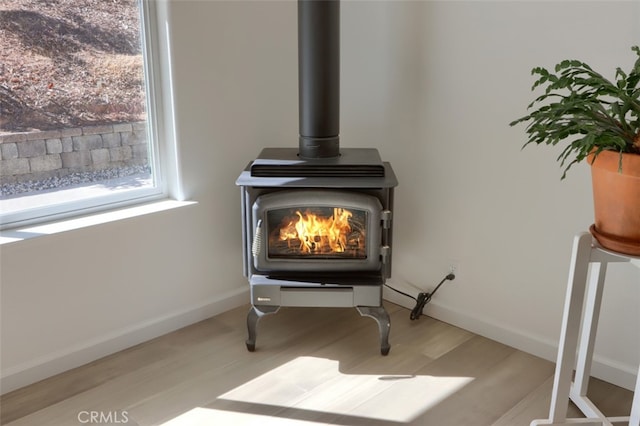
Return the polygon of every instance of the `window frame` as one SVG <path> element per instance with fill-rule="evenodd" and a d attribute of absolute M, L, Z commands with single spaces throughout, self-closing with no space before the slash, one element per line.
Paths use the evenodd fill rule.
<path fill-rule="evenodd" d="M 146 103 L 147 113 L 146 128 L 149 162 L 154 185 L 150 187 L 132 189 L 108 195 L 88 196 L 82 199 L 69 201 L 6 213 L 0 212 L 0 230 L 10 229 L 107 211 L 168 198 L 182 200 L 178 176 L 177 150 L 174 129 L 173 90 L 172 92 L 169 28 L 167 20 L 166 3 L 150 0 L 137 0 L 140 18 L 140 31 L 146 94 Z"/>

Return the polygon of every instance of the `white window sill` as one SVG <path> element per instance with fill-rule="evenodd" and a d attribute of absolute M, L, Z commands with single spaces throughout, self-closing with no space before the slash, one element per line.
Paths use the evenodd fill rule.
<path fill-rule="evenodd" d="M 0 231 L 0 245 L 31 239 L 46 235 L 50 235 L 69 231 L 116 221 L 163 211 L 192 205 L 198 203 L 191 201 L 180 201 L 168 199 L 161 200 L 139 205 L 127 207 L 105 212 L 92 214 L 80 217 L 71 218 L 43 224 L 32 225 Z"/>

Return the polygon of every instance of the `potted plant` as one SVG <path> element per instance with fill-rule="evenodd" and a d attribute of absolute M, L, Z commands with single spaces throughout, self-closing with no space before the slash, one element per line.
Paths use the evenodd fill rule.
<path fill-rule="evenodd" d="M 512 122 L 511 126 L 526 122 L 527 142 L 523 145 L 536 144 L 555 145 L 561 142 L 567 143 L 557 160 L 565 167 L 562 180 L 571 166 L 586 159 L 591 166 L 594 197 L 595 222 L 589 230 L 603 247 L 630 255 L 640 255 L 640 48 L 636 46 L 631 48 L 638 56 L 630 72 L 626 73 L 618 67 L 612 82 L 583 62 L 575 60 L 565 60 L 557 64 L 553 73 L 542 67 L 533 68 L 532 75 L 538 76 L 531 89 L 545 89 L 528 107 L 530 113 Z"/>

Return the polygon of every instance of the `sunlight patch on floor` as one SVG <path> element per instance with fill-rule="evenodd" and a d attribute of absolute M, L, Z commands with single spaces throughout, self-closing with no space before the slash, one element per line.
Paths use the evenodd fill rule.
<path fill-rule="evenodd" d="M 271 424 L 255 417 L 272 418 L 278 424 L 325 424 L 317 422 L 338 422 L 340 417 L 363 420 L 370 419 L 402 423 L 408 423 L 456 392 L 472 381 L 472 377 L 449 377 L 418 375 L 347 374 L 339 372 L 339 361 L 312 357 L 299 357 L 268 372 L 218 397 L 216 401 L 207 407 L 198 407 L 165 424 L 172 426 L 192 424 Z"/>
<path fill-rule="evenodd" d="M 247 413 L 243 413 L 207 408 L 197 407 L 167 422 L 162 424 L 162 426 L 207 426 L 218 425 L 241 426 L 250 425 L 254 426 L 258 425 L 263 426 L 301 426 L 310 425 L 317 426 L 321 424 L 316 422 L 290 419 Z"/>

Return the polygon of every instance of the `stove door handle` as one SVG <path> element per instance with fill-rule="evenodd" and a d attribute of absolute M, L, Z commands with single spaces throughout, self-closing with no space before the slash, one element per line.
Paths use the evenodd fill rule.
<path fill-rule="evenodd" d="M 251 250 L 254 257 L 258 257 L 261 251 L 262 247 L 262 221 L 260 218 L 257 223 L 252 244 Z"/>
<path fill-rule="evenodd" d="M 380 246 L 380 257 L 382 265 L 382 273 L 385 278 L 390 278 L 391 247 L 387 245 Z"/>
<path fill-rule="evenodd" d="M 386 230 L 391 229 L 392 213 L 390 210 L 383 210 L 381 213 L 381 221 L 382 229 Z"/>

